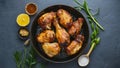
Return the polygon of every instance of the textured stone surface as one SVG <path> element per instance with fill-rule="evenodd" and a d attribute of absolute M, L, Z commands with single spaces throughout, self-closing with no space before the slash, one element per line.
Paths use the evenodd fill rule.
<path fill-rule="evenodd" d="M 120 32 L 120 4 L 120 0 L 87 0 L 87 3 L 88 1 L 90 7 L 94 9 L 96 8 L 100 8 L 100 14 L 97 16 L 96 17 L 100 23 L 105 29 L 105 31 L 100 33 L 101 39 L 102 39 L 101 42 L 93 52 L 91 55 L 90 60 L 91 58 L 90 64 L 86 67 L 84 68 L 120 68 L 120 36 L 119 38 Z M 45 8 L 52 5 L 58 4 L 62 4 L 71 6 L 75 6 L 76 4 L 71 0 L 0 0 L 0 68 L 16 68 L 16 65 L 13 59 L 13 53 L 17 50 L 22 50 L 23 48 L 23 41 L 20 40 L 17 35 L 17 32 L 19 28 L 17 24 L 16 23 L 16 19 L 17 15 L 21 13 L 25 13 L 24 8 L 26 3 L 31 2 L 33 2 L 37 4 L 39 9 L 38 12 L 39 12 Z M 73 61 L 68 63 L 62 64 L 57 64 L 48 62 L 46 65 L 46 68 L 80 68 L 77 63 L 77 59 Z M 37 14 L 33 16 L 31 16 L 31 24 L 33 20 Z M 85 49 L 84 53 L 88 52 L 89 46 Z M 28 26 L 29 30 L 31 25 Z"/>

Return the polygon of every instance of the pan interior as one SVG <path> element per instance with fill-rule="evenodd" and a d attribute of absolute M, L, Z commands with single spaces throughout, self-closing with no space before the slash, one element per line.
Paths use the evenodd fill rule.
<path fill-rule="evenodd" d="M 78 57 L 86 46 L 88 42 L 89 36 L 89 32 L 88 25 L 85 19 L 82 14 L 73 8 L 69 6 L 63 5 L 53 5 L 55 6 L 51 6 L 47 8 L 40 12 L 34 20 L 32 24 L 31 31 L 31 38 L 33 45 L 33 46 L 35 50 L 38 54 L 38 55 L 48 61 L 54 62 L 57 63 L 61 63 L 68 62 Z M 85 39 L 83 43 L 82 48 L 79 50 L 80 51 L 75 54 L 71 56 L 68 56 L 65 52 L 63 48 L 60 53 L 60 54 L 52 58 L 48 57 L 44 52 L 42 48 L 42 45 L 41 44 L 37 42 L 36 37 L 36 36 L 41 30 L 41 29 L 37 22 L 39 17 L 43 15 L 45 13 L 53 11 L 55 12 L 59 9 L 63 9 L 69 12 L 72 16 L 74 21 L 78 19 L 80 17 L 81 17 L 85 20 L 84 21 L 81 32 L 79 33 L 82 33 L 84 35 Z"/>

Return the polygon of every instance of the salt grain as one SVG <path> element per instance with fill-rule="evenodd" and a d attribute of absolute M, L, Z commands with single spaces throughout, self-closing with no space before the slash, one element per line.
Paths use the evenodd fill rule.
<path fill-rule="evenodd" d="M 86 66 L 89 62 L 89 58 L 86 56 L 84 55 L 80 57 L 79 56 L 78 63 L 80 66 Z"/>

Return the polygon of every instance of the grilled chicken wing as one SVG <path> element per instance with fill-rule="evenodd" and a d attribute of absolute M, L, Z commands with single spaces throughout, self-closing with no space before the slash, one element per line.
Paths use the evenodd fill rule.
<path fill-rule="evenodd" d="M 73 23 L 69 30 L 68 31 L 69 34 L 73 36 L 73 35 L 77 35 L 80 31 L 83 24 L 83 18 L 78 18 L 78 20 L 74 22 Z"/>
<path fill-rule="evenodd" d="M 53 23 L 56 29 L 56 37 L 58 41 L 58 43 L 62 44 L 66 44 L 70 43 L 70 36 L 69 35 L 64 28 L 63 28 L 58 24 L 58 20 L 56 18 Z"/>
<path fill-rule="evenodd" d="M 53 57 L 59 54 L 60 50 L 60 47 L 58 43 L 54 42 L 55 43 L 44 43 L 42 46 L 42 47 L 44 51 L 49 57 Z"/>
<path fill-rule="evenodd" d="M 82 35 L 78 35 L 75 40 L 72 41 L 68 47 L 67 45 L 67 49 L 65 50 L 67 50 L 67 54 L 70 55 L 72 55 L 78 52 L 81 48 L 84 40 L 84 36 Z"/>
<path fill-rule="evenodd" d="M 38 33 L 37 40 L 38 42 L 42 43 L 49 42 L 53 42 L 55 38 L 55 34 L 54 31 L 50 30 L 46 30 L 44 31 L 39 34 Z"/>
<path fill-rule="evenodd" d="M 43 14 L 40 18 L 39 16 L 38 23 L 41 27 L 43 29 L 51 29 L 51 24 L 53 21 L 55 17 L 56 19 L 56 13 L 55 12 L 51 12 Z"/>
<path fill-rule="evenodd" d="M 60 24 L 66 28 L 69 28 L 71 25 L 73 21 L 72 17 L 67 11 L 63 9 L 59 9 L 57 12 L 57 16 L 58 16 L 60 20 Z"/>

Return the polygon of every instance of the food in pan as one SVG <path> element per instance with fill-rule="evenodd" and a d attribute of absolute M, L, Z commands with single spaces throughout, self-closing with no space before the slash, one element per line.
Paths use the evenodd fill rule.
<path fill-rule="evenodd" d="M 51 29 L 51 25 L 54 19 L 55 17 L 56 19 L 56 13 L 54 12 L 50 12 L 43 14 L 40 18 L 39 16 L 38 23 L 42 29 Z"/>
<path fill-rule="evenodd" d="M 70 37 L 66 30 L 60 26 L 57 19 L 55 19 L 53 23 L 55 27 L 56 31 L 56 37 L 58 41 L 59 44 L 66 44 L 64 43 L 69 44 L 70 42 Z"/>
<path fill-rule="evenodd" d="M 52 12 L 53 11 L 49 12 L 48 12 L 39 17 L 38 21 L 38 25 L 43 29 L 42 32 L 40 32 L 37 36 L 37 40 L 40 44 L 41 42 L 41 46 L 45 54 L 50 57 L 53 57 L 59 54 L 61 50 L 65 50 L 64 51 L 68 56 L 76 54 L 81 48 L 83 44 L 84 40 L 84 35 L 81 35 L 80 32 L 82 28 L 83 23 L 83 21 L 84 23 L 83 18 L 77 18 L 77 20 L 74 20 L 71 15 L 70 13 L 63 9 L 59 9 L 55 12 L 56 11 Z M 64 45 L 66 46 L 63 46 Z"/>
<path fill-rule="evenodd" d="M 37 35 L 37 41 L 41 43 L 46 43 L 53 42 L 55 38 L 55 32 L 52 30 L 46 30 L 42 32 Z"/>
<path fill-rule="evenodd" d="M 54 42 L 55 43 L 44 43 L 42 46 L 43 49 L 47 56 L 48 55 L 49 57 L 53 57 L 59 54 L 61 48 L 60 47 L 58 43 Z"/>
<path fill-rule="evenodd" d="M 66 11 L 67 10 L 62 9 L 60 9 L 57 11 L 57 15 L 60 20 L 60 24 L 66 28 L 69 28 L 71 25 L 73 21 L 72 16 L 70 15 L 71 14 Z"/>
<path fill-rule="evenodd" d="M 71 42 L 70 45 L 67 46 L 66 51 L 67 49 L 67 54 L 70 55 L 72 55 L 78 52 L 82 46 L 84 40 L 84 36 L 82 35 L 77 35 L 76 39 Z"/>
<path fill-rule="evenodd" d="M 83 23 L 83 18 L 77 18 L 79 19 L 74 22 L 73 23 L 69 30 L 68 31 L 69 34 L 73 36 L 73 35 L 77 35 L 80 31 L 82 27 Z"/>

